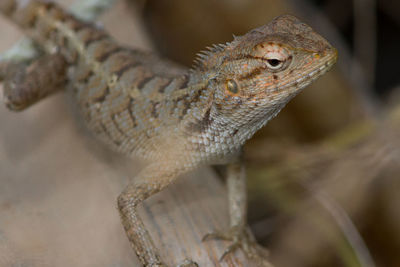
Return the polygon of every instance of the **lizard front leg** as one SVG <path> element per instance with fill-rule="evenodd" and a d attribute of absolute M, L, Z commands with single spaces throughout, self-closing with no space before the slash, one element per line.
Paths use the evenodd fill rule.
<path fill-rule="evenodd" d="M 245 167 L 241 159 L 227 165 L 227 184 L 230 220 L 230 228 L 226 231 L 219 231 L 205 235 L 203 239 L 204 241 L 214 239 L 226 240 L 232 242 L 230 246 L 225 251 L 221 257 L 221 261 L 230 253 L 234 252 L 237 249 L 241 248 L 246 255 L 248 257 L 254 260 L 259 266 L 271 266 L 269 262 L 264 258 L 265 250 L 261 246 L 257 244 L 253 235 L 247 225 L 247 200 Z"/>
<path fill-rule="evenodd" d="M 125 189 L 118 198 L 118 205 L 123 225 L 130 243 L 144 266 L 148 267 L 165 266 L 162 261 L 150 236 L 137 212 L 137 206 L 147 198 L 157 193 L 170 184 L 182 173 L 187 170 L 185 167 L 177 166 L 175 162 L 170 164 L 165 162 L 163 163 L 155 163 L 150 165 L 143 170 L 139 174 Z M 188 260 L 178 265 L 180 267 L 196 267 L 197 264 L 189 260 Z"/>

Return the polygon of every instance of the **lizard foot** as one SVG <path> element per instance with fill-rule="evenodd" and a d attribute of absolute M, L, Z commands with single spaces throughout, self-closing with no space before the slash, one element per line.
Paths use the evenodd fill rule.
<path fill-rule="evenodd" d="M 240 249 L 244 252 L 247 257 L 255 261 L 258 266 L 269 267 L 273 266 L 265 259 L 268 253 L 266 249 L 259 245 L 256 241 L 250 230 L 245 227 L 233 227 L 226 231 L 218 231 L 211 233 L 207 234 L 203 237 L 203 241 L 214 240 L 221 240 L 230 241 L 231 243 L 224 252 L 220 258 L 220 261 L 224 260 L 224 259 L 228 254 L 233 253 L 238 249 Z"/>

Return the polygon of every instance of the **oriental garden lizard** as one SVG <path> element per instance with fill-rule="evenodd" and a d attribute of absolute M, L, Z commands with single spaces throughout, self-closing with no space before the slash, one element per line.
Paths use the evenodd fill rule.
<path fill-rule="evenodd" d="M 231 229 L 207 235 L 205 239 L 216 238 L 228 239 L 232 242 L 226 253 L 240 247 L 249 257 L 257 257 L 257 246 L 246 226 L 246 200 L 244 168 L 240 161 L 240 153 L 242 145 L 280 111 L 286 103 L 304 88 L 331 68 L 337 59 L 337 51 L 322 37 L 311 28 L 293 16 L 283 15 L 224 44 L 215 45 L 199 53 L 191 69 L 182 68 L 151 53 L 121 46 L 101 28 L 90 23 L 79 20 L 53 3 L 34 0 L 0 0 L 0 12 L 20 26 L 46 54 L 22 71 L 8 71 L 3 72 L 5 102 L 11 110 L 22 110 L 60 88 L 67 87 L 73 92 L 83 118 L 94 135 L 114 149 L 125 154 L 139 156 L 149 163 L 127 186 L 117 199 L 122 222 L 131 245 L 144 266 L 164 266 L 150 235 L 137 212 L 137 206 L 143 201 L 172 183 L 182 174 L 205 164 L 228 164 L 228 196 L 230 205 Z M 178 266 L 197 266 L 194 262 L 189 261 Z"/>

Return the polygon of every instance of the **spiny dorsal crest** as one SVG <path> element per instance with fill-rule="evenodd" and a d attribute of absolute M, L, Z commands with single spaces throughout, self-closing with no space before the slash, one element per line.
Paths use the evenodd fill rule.
<path fill-rule="evenodd" d="M 192 66 L 191 71 L 204 70 L 212 66 L 212 63 L 219 58 L 218 55 L 224 52 L 224 51 L 229 44 L 230 43 L 226 43 L 224 44 L 214 44 L 211 46 L 206 47 L 206 49 L 197 53 Z"/>

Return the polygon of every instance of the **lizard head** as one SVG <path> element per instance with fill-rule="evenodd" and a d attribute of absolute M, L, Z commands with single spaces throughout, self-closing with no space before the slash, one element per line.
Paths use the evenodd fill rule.
<path fill-rule="evenodd" d="M 215 46 L 208 51 L 200 55 L 197 65 L 206 74 L 208 85 L 213 91 L 211 114 L 214 120 L 224 120 L 225 125 L 234 125 L 238 128 L 255 128 L 253 132 L 257 130 L 278 113 L 285 104 L 302 89 L 324 73 L 337 61 L 337 51 L 328 42 L 311 28 L 294 17 L 289 15 L 284 15 L 276 18 L 268 24 L 252 30 L 244 35 L 237 37 L 230 43 Z"/>

